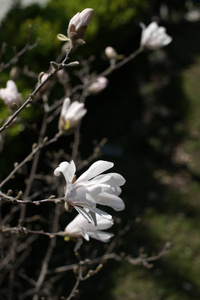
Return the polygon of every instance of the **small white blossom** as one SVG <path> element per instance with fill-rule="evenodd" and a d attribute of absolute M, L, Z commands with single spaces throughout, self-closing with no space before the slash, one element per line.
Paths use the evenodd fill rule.
<path fill-rule="evenodd" d="M 97 94 L 107 87 L 108 83 L 108 79 L 106 77 L 100 76 L 99 78 L 98 76 L 94 83 L 91 84 L 88 88 L 88 92 L 91 94 Z"/>
<path fill-rule="evenodd" d="M 10 80 L 8 80 L 6 84 L 6 88 L 1 88 L 0 91 L 0 96 L 6 105 L 10 107 L 10 108 L 14 108 L 15 105 L 20 105 L 22 102 L 22 95 L 19 93 L 18 92 L 17 87 L 14 81 Z"/>
<path fill-rule="evenodd" d="M 100 174 L 113 167 L 113 163 L 106 161 L 99 160 L 91 165 L 89 169 L 82 174 L 77 180 L 75 176 L 76 168 L 73 160 L 69 163 L 66 161 L 61 163 L 54 171 L 54 175 L 59 176 L 62 172 L 66 180 L 65 203 L 65 207 L 67 211 L 71 207 L 73 207 L 87 219 L 88 221 L 96 224 L 95 214 L 99 214 L 104 217 L 111 218 L 111 216 L 96 207 L 97 204 L 109 206 L 118 211 L 123 210 L 125 206 L 123 200 L 119 196 L 121 192 L 121 186 L 125 183 L 125 179 L 118 173 L 114 173 Z"/>
<path fill-rule="evenodd" d="M 99 240 L 103 242 L 108 242 L 113 235 L 112 233 L 105 232 L 102 230 L 105 230 L 109 228 L 113 225 L 113 219 L 110 219 L 104 218 L 99 215 L 96 216 L 97 221 L 97 225 L 95 226 L 94 224 L 90 223 L 80 214 L 78 214 L 67 226 L 65 229 L 66 236 L 78 238 L 82 237 L 88 241 L 89 241 L 90 237 Z"/>
<path fill-rule="evenodd" d="M 167 45 L 172 41 L 172 38 L 166 33 L 166 29 L 163 27 L 159 27 L 157 23 L 156 22 L 152 22 L 147 28 L 144 24 L 141 24 L 142 28 L 141 43 L 141 47 L 148 48 L 146 49 L 154 50 Z"/>
<path fill-rule="evenodd" d="M 66 98 L 63 103 L 63 104 L 59 121 L 59 130 L 61 131 L 65 131 L 75 127 L 80 121 L 86 113 L 87 111 L 84 107 L 84 103 L 80 103 L 77 101 L 73 101 L 75 102 L 71 103 L 70 98 Z"/>
<path fill-rule="evenodd" d="M 108 59 L 116 59 L 118 55 L 116 51 L 113 47 L 109 46 L 105 48 L 105 54 Z"/>
<path fill-rule="evenodd" d="M 89 8 L 85 8 L 81 13 L 79 12 L 71 19 L 68 26 L 68 31 L 67 29 L 68 36 L 72 42 L 73 42 L 79 39 L 83 39 L 85 31 L 93 16 L 93 9 Z"/>

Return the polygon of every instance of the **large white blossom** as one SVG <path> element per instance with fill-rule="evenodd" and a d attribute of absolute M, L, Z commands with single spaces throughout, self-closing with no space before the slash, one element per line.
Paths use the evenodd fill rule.
<path fill-rule="evenodd" d="M 82 174 L 77 180 L 75 176 L 76 168 L 73 160 L 69 163 L 66 161 L 63 162 L 55 169 L 54 174 L 58 177 L 62 172 L 66 180 L 65 203 L 65 207 L 68 211 L 68 208 L 73 207 L 87 219 L 88 221 L 96 224 L 96 220 L 95 218 L 96 214 L 109 218 L 111 218 L 111 216 L 96 207 L 97 204 L 102 205 L 109 206 L 118 211 L 123 210 L 125 206 L 123 200 L 119 196 L 121 192 L 121 186 L 125 183 L 125 179 L 121 175 L 117 173 L 112 173 L 100 174 L 113 167 L 114 164 L 111 162 L 99 160 L 91 165 L 89 169 Z"/>
<path fill-rule="evenodd" d="M 60 116 L 59 123 L 59 130 L 61 131 L 65 131 L 70 129 L 76 127 L 76 126 L 86 113 L 87 111 L 84 107 L 84 103 L 81 103 L 77 101 L 74 101 L 72 104 L 69 97 L 68 99 L 68 97 L 64 100 Z"/>
<path fill-rule="evenodd" d="M 65 229 L 66 236 L 78 238 L 82 237 L 88 241 L 89 241 L 90 237 L 99 240 L 103 242 L 108 242 L 113 235 L 112 233 L 102 231 L 110 228 L 113 224 L 113 220 L 102 217 L 99 215 L 97 215 L 97 225 L 95 226 L 94 224 L 90 223 L 80 214 L 78 214 L 67 226 Z"/>
<path fill-rule="evenodd" d="M 148 48 L 146 49 L 154 50 L 167 45 L 172 41 L 172 37 L 171 37 L 166 33 L 166 29 L 163 27 L 157 26 L 159 25 L 155 22 L 153 22 L 147 27 L 143 24 L 141 24 L 142 28 L 141 43 L 141 47 Z"/>
<path fill-rule="evenodd" d="M 0 91 L 0 97 L 4 102 L 6 105 L 12 108 L 14 108 L 15 105 L 19 106 L 22 102 L 22 96 L 18 91 L 17 87 L 14 81 L 12 80 L 8 80 L 6 84 L 6 88 L 1 88 Z"/>
<path fill-rule="evenodd" d="M 68 31 L 67 29 L 68 36 L 71 40 L 72 42 L 79 39 L 83 39 L 85 31 L 87 27 L 93 16 L 93 9 L 89 8 L 85 8 L 81 13 L 79 12 L 71 19 L 68 26 Z"/>

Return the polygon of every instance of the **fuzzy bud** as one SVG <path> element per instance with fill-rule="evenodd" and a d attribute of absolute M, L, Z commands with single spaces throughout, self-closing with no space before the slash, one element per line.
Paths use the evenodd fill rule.
<path fill-rule="evenodd" d="M 85 8 L 81 13 L 78 12 L 70 21 L 68 27 L 68 31 L 67 29 L 68 36 L 72 42 L 72 44 L 74 44 L 78 41 L 77 40 L 83 39 L 85 31 L 93 16 L 93 9 L 89 8 Z"/>
<path fill-rule="evenodd" d="M 109 46 L 105 48 L 105 54 L 108 59 L 116 59 L 118 55 L 116 51 L 113 47 Z"/>

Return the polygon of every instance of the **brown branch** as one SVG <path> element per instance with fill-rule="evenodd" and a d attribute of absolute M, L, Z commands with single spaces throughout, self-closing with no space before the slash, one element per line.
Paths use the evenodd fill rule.
<path fill-rule="evenodd" d="M 49 145 L 58 140 L 57 139 L 61 136 L 61 133 L 57 133 L 52 139 L 48 141 L 44 140 L 40 145 L 36 146 L 28 156 L 19 164 L 14 168 L 11 172 L 0 184 L 0 190 L 4 184 L 11 179 L 16 172 L 28 161 L 32 159 L 32 158 L 38 151 L 46 146 L 48 146 Z"/>
<path fill-rule="evenodd" d="M 18 52 L 6 63 L 1 63 L 0 68 L 0 72 L 2 72 L 4 70 L 17 62 L 18 62 L 19 58 L 28 51 L 32 50 L 33 49 L 38 46 L 39 42 L 40 39 L 38 38 L 31 46 L 32 29 L 33 28 L 30 28 L 29 33 L 28 40 L 25 46 Z M 5 43 L 2 47 L 2 49 L 4 45 L 4 48 L 2 52 L 5 51 Z M 2 58 L 1 59 L 2 61 Z"/>
<path fill-rule="evenodd" d="M 38 84 L 35 89 L 29 96 L 27 100 L 23 103 L 21 107 L 17 110 L 15 112 L 3 125 L 0 129 L 0 133 L 4 130 L 9 127 L 15 118 L 21 113 L 23 109 L 25 109 L 27 105 L 31 103 L 35 98 L 36 95 L 45 84 L 48 81 L 55 75 L 58 71 L 67 67 L 71 67 L 72 66 L 77 65 L 78 62 L 74 62 L 67 64 L 66 65 L 67 58 L 68 60 L 69 51 L 68 51 L 65 58 L 62 62 L 58 64 L 54 62 L 50 62 L 51 65 L 54 69 L 47 77 L 46 79 Z"/>

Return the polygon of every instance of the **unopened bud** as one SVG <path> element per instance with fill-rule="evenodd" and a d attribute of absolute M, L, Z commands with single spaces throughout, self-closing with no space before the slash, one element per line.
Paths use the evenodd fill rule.
<path fill-rule="evenodd" d="M 38 82 L 41 83 L 42 82 L 42 78 L 44 74 L 44 72 L 40 72 L 38 76 Z"/>
<path fill-rule="evenodd" d="M 32 146 L 32 151 L 35 150 L 36 146 L 37 148 L 37 143 L 34 143 Z"/>
<path fill-rule="evenodd" d="M 19 191 L 18 196 L 17 194 L 16 199 L 18 199 L 22 197 L 23 193 L 22 191 Z"/>
<path fill-rule="evenodd" d="M 118 54 L 117 53 L 115 49 L 113 47 L 109 46 L 107 48 L 106 46 L 105 53 L 107 58 L 110 59 L 116 59 Z"/>
<path fill-rule="evenodd" d="M 77 61 L 73 61 L 75 62 L 72 62 L 66 65 L 68 67 L 75 67 L 79 65 L 79 62 Z"/>
<path fill-rule="evenodd" d="M 43 141 L 43 145 L 44 144 L 47 142 L 48 138 L 49 137 L 44 137 Z"/>
<path fill-rule="evenodd" d="M 10 196 L 14 193 L 13 192 L 10 188 L 7 192 L 7 196 Z"/>
<path fill-rule="evenodd" d="M 50 64 L 52 68 L 56 71 L 59 69 L 59 66 L 56 62 L 52 61 L 51 60 Z"/>
<path fill-rule="evenodd" d="M 12 80 L 15 80 L 19 77 L 20 71 L 18 67 L 13 67 L 10 72 L 10 76 Z"/>

